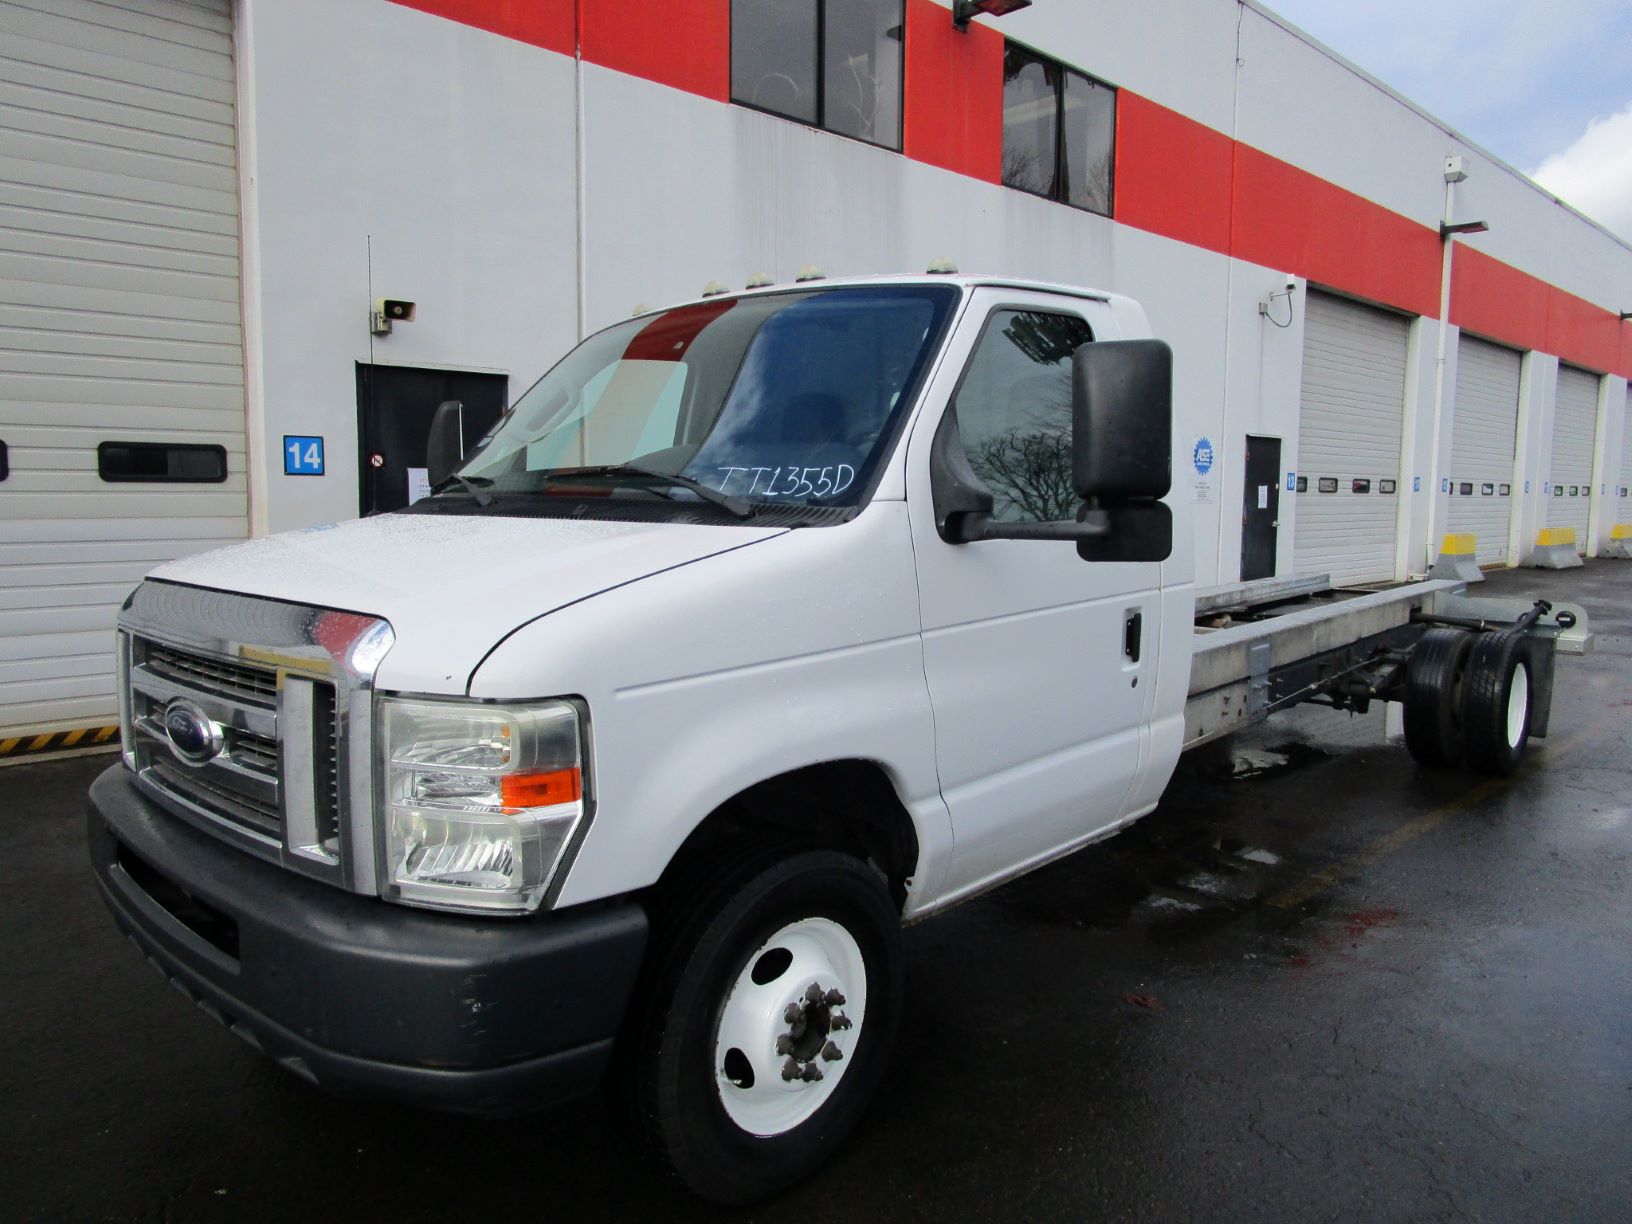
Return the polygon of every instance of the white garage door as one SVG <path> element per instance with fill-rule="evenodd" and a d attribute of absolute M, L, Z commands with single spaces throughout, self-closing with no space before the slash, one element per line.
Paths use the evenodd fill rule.
<path fill-rule="evenodd" d="M 1521 353 L 1465 335 L 1459 341 L 1450 468 L 1451 496 L 1448 522 L 1451 532 L 1477 535 L 1477 561 L 1482 565 L 1504 563 L 1509 559 L 1509 526 L 1514 499 L 1511 486 L 1515 465 Z"/>
<path fill-rule="evenodd" d="M 1298 574 L 1330 573 L 1338 584 L 1387 581 L 1394 578 L 1400 459 L 1409 321 L 1404 317 L 1327 294 L 1311 292 L 1307 300 L 1297 466 L 1303 485 L 1295 500 L 1295 561 Z"/>
<path fill-rule="evenodd" d="M 231 0 L 0 0 L 0 401 L 0 437 L 7 445 L 11 475 L 0 485 L 0 731 L 69 729 L 106 722 L 113 713 L 111 635 L 116 609 L 143 572 L 165 559 L 246 535 L 246 492 Z"/>
<path fill-rule="evenodd" d="M 1572 367 L 1560 366 L 1553 432 L 1547 519 L 1548 526 L 1575 528 L 1578 547 L 1586 549 L 1600 376 Z"/>

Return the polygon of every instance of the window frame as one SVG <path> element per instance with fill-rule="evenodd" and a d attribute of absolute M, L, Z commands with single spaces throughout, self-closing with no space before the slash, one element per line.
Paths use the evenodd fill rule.
<path fill-rule="evenodd" d="M 961 419 L 958 415 L 958 404 L 984 343 L 991 332 L 997 315 L 1008 313 L 1034 313 L 1063 315 L 1076 319 L 1087 329 L 1089 344 L 1099 341 L 1099 334 L 1087 311 L 1077 307 L 1061 308 L 1056 301 L 1045 304 L 1012 299 L 1002 299 L 991 304 L 983 317 L 944 407 L 942 417 L 936 419 L 937 429 L 946 414 L 951 414 L 957 431 L 957 446 L 962 450 L 965 464 L 970 462 Z M 976 471 L 981 486 L 994 496 L 998 495 Z"/>
<path fill-rule="evenodd" d="M 1002 179 L 1005 188 L 1072 208 L 1093 215 L 1114 219 L 1116 194 L 1116 166 L 1119 137 L 1119 87 L 1022 42 L 1005 38 L 1004 112 L 1007 112 L 1007 60 L 1011 50 L 1020 51 L 1032 61 L 1055 69 L 1059 77 L 1054 89 L 1055 102 L 1053 180 L 1054 192 L 1040 192 Z M 1111 139 L 1105 211 L 1070 202 L 1063 174 L 1066 133 L 1065 110 L 1066 78 L 1072 74 L 1108 91 L 1111 96 Z"/>
<path fill-rule="evenodd" d="M 900 14 L 900 67 L 897 85 L 897 105 L 898 127 L 895 144 L 888 144 L 827 127 L 827 9 L 829 0 L 813 0 L 816 6 L 816 36 L 814 77 L 816 118 L 814 122 L 739 98 L 735 94 L 736 30 L 734 3 L 728 5 L 729 26 L 727 78 L 730 104 L 875 148 L 899 154 L 904 151 L 906 120 L 906 50 L 908 37 L 907 0 L 895 0 Z"/>

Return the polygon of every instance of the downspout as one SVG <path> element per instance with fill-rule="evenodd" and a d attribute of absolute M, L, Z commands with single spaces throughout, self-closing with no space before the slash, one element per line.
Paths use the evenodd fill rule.
<path fill-rule="evenodd" d="M 1440 496 L 1440 454 L 1445 392 L 1445 377 L 1452 278 L 1452 255 L 1454 244 L 1453 236 L 1447 235 L 1442 238 L 1442 269 L 1435 374 L 1434 402 L 1430 456 L 1430 510 L 1426 517 L 1428 526 L 1427 537 L 1424 542 L 1424 571 L 1431 569 L 1436 559 L 1434 535 Z M 1449 226 L 1453 213 L 1455 180 L 1446 178 L 1442 223 Z"/>
<path fill-rule="evenodd" d="M 576 335 L 580 342 L 587 334 L 587 220 L 586 145 L 584 96 L 583 27 L 583 0 L 574 0 L 574 120 L 576 223 L 575 248 L 576 270 Z"/>

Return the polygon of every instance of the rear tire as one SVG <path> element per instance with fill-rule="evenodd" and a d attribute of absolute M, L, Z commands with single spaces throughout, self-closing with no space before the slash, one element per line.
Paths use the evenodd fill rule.
<path fill-rule="evenodd" d="M 1412 756 L 1421 764 L 1437 767 L 1454 767 L 1462 761 L 1464 746 L 1462 687 L 1475 635 L 1454 628 L 1436 627 L 1425 631 L 1411 653 L 1407 667 L 1404 724 L 1406 745 Z"/>
<path fill-rule="evenodd" d="M 660 1169 L 706 1200 L 735 1206 L 761 1200 L 808 1176 L 840 1146 L 863 1115 L 883 1074 L 898 1025 L 903 987 L 900 920 L 881 873 L 851 854 L 763 845 L 743 851 L 667 915 L 654 920 L 655 942 L 622 1038 L 613 1075 L 614 1102 L 629 1130 Z"/>
<path fill-rule="evenodd" d="M 1481 635 L 1470 653 L 1467 678 L 1464 687 L 1462 720 L 1466 735 L 1467 764 L 1480 772 L 1503 777 L 1514 772 L 1522 759 L 1530 731 L 1532 694 L 1527 639 L 1522 633 L 1504 632 Z"/>

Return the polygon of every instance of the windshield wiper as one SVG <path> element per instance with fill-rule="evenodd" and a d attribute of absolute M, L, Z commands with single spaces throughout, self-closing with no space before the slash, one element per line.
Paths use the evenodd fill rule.
<path fill-rule="evenodd" d="M 729 495 L 692 478 L 677 474 L 661 472 L 630 464 L 612 464 L 570 469 L 559 469 L 543 474 L 546 481 L 567 480 L 578 478 L 620 477 L 667 484 L 688 490 L 704 501 L 722 508 L 739 518 L 751 518 L 755 512 L 754 507 L 743 499 Z"/>
<path fill-rule="evenodd" d="M 432 494 L 438 494 L 453 484 L 457 484 L 461 489 L 475 500 L 478 506 L 485 507 L 493 503 L 493 499 L 491 495 L 483 491 L 484 487 L 489 486 L 493 483 L 490 479 L 481 477 L 468 478 L 458 474 L 452 474 L 430 490 Z"/>

